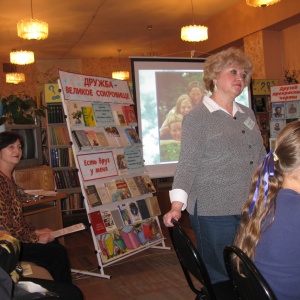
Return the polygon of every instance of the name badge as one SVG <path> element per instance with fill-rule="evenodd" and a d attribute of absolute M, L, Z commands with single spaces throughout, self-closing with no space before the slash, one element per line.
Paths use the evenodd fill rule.
<path fill-rule="evenodd" d="M 249 117 L 247 117 L 247 118 L 244 122 L 245 125 L 251 130 L 254 128 L 255 124 L 255 122 Z"/>

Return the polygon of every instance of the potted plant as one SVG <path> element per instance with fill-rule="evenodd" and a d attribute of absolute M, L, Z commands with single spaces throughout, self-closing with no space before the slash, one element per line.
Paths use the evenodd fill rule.
<path fill-rule="evenodd" d="M 22 96 L 18 95 L 8 95 L 10 96 L 0 98 L 0 125 L 7 123 L 10 124 L 35 124 L 35 117 L 45 117 L 44 109 L 47 107 L 42 106 L 38 109 L 35 100 L 31 97 L 27 95 Z"/>

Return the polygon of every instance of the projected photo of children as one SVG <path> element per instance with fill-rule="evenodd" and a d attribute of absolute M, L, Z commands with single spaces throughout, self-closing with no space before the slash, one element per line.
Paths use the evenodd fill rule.
<path fill-rule="evenodd" d="M 181 130 L 183 117 L 193 109 L 193 107 L 201 102 L 205 94 L 202 84 L 202 74 L 197 73 L 175 72 L 156 72 L 156 78 L 158 110 L 159 134 L 160 158 L 161 162 L 169 162 L 178 161 L 180 152 Z"/>

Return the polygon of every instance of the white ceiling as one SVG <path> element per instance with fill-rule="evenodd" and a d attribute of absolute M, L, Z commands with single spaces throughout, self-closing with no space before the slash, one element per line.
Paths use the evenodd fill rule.
<path fill-rule="evenodd" d="M 117 49 L 121 49 L 120 56 L 140 56 L 168 43 L 168 41 L 180 40 L 180 28 L 193 22 L 191 0 L 82 0 L 0 0 L 0 59 L 9 63 L 9 52 L 13 49 L 34 51 L 36 59 L 42 59 L 49 58 L 54 59 L 90 57 L 94 58 L 119 56 Z M 21 39 L 17 36 L 16 24 L 21 18 L 31 18 L 31 1 L 33 9 L 33 17 L 48 22 L 49 26 L 49 38 L 43 41 L 29 41 Z M 193 0 L 195 24 L 200 25 L 211 17 L 234 4 L 240 0 Z M 150 24 L 152 29 L 147 29 Z"/>

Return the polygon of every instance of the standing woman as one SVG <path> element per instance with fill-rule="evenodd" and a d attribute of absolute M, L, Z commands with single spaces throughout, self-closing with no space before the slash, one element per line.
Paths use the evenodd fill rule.
<path fill-rule="evenodd" d="M 16 165 L 19 163 L 22 155 L 22 147 L 24 143 L 22 136 L 13 132 L 2 132 L 0 135 L 0 225 L 14 237 L 21 242 L 21 247 L 20 260 L 32 262 L 47 269 L 55 280 L 65 282 L 71 283 L 71 273 L 69 265 L 69 261 L 66 250 L 63 246 L 56 242 L 51 234 L 51 230 L 46 228 L 44 229 L 37 229 L 23 217 L 21 197 L 19 193 L 19 189 L 15 182 L 12 174 Z"/>
<path fill-rule="evenodd" d="M 197 240 L 197 248 L 203 259 L 213 283 L 228 279 L 223 259 L 223 250 L 225 246 L 232 243 L 240 220 L 240 211 L 248 196 L 251 176 L 254 170 L 260 163 L 265 154 L 262 137 L 252 110 L 235 102 L 235 98 L 241 94 L 245 86 L 249 84 L 253 68 L 251 61 L 240 49 L 230 48 L 207 58 L 204 67 L 204 82 L 206 89 L 212 93 L 210 97 L 207 96 L 184 117 L 183 121 L 180 158 L 174 177 L 170 198 L 172 204 L 171 209 L 164 217 L 164 225 L 173 226 L 171 219 L 180 220 L 182 210 L 187 209 L 190 216 L 191 225 L 196 234 Z"/>

